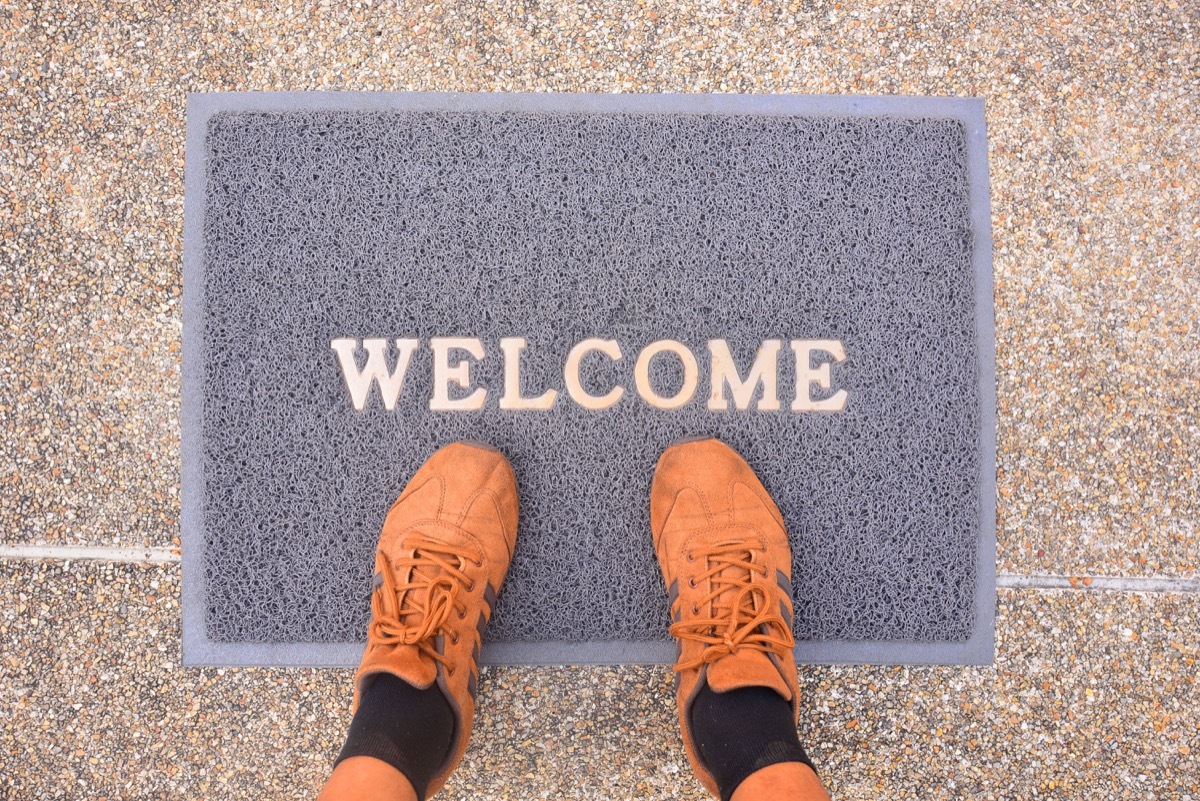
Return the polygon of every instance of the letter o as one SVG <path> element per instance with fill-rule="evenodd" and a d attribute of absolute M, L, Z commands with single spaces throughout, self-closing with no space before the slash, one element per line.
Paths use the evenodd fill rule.
<path fill-rule="evenodd" d="M 698 385 L 698 364 L 692 352 L 681 342 L 674 340 L 660 340 L 647 345 L 640 353 L 635 364 L 635 381 L 638 392 L 645 401 L 653 407 L 668 410 L 678 409 L 688 403 L 693 397 Z M 655 392 L 651 384 L 649 373 L 650 364 L 654 357 L 663 352 L 674 353 L 681 361 L 684 373 L 683 384 L 678 393 L 671 397 L 662 397 Z"/>

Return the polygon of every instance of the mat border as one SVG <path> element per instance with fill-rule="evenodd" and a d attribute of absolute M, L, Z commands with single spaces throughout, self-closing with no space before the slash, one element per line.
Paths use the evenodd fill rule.
<path fill-rule="evenodd" d="M 796 661 L 809 664 L 943 664 L 990 665 L 994 663 L 996 482 L 995 477 L 996 417 L 994 316 L 989 180 L 984 102 L 981 98 L 706 94 L 585 94 L 393 92 L 236 92 L 188 94 L 187 101 L 183 274 L 183 338 L 181 418 L 182 665 L 187 666 L 276 666 L 349 667 L 359 664 L 363 643 L 228 643 L 209 641 L 205 627 L 203 500 L 205 496 L 201 446 L 204 373 L 201 347 L 204 294 L 203 224 L 207 174 L 205 136 L 210 117 L 221 112 L 298 110 L 532 112 L 914 117 L 958 120 L 965 126 L 967 137 L 979 371 L 980 427 L 980 526 L 975 595 L 975 622 L 972 636 L 962 644 L 895 641 L 809 641 L 796 644 Z M 674 644 L 665 642 L 489 643 L 482 648 L 482 665 L 669 664 L 676 658 Z"/>

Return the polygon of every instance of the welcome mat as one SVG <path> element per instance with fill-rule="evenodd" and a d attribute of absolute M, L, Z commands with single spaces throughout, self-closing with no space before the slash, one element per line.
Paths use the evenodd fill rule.
<path fill-rule="evenodd" d="M 671 662 L 666 599 L 649 537 L 648 491 L 661 449 L 684 435 L 717 435 L 743 454 L 778 502 L 792 538 L 797 659 L 808 662 L 985 663 L 992 661 L 994 589 L 994 371 L 988 185 L 981 100 L 775 96 L 661 96 L 269 93 L 193 95 L 188 106 L 184 288 L 183 441 L 183 655 L 188 665 L 356 665 L 368 621 L 373 549 L 384 514 L 414 471 L 438 446 L 467 437 L 496 444 L 514 464 L 522 502 L 517 552 L 483 649 L 484 663 Z"/>

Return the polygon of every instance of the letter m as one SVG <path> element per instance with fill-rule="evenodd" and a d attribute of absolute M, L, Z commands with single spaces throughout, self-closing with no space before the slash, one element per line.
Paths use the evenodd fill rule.
<path fill-rule="evenodd" d="M 339 338 L 331 341 L 331 348 L 337 353 L 341 369 L 355 409 L 363 411 L 372 383 L 378 383 L 381 397 L 385 408 L 390 411 L 394 408 L 402 388 L 404 377 L 413 353 L 420 343 L 418 339 L 394 339 L 398 354 L 394 370 L 389 371 L 387 364 L 387 339 L 362 339 L 362 346 L 368 355 L 365 365 L 360 371 L 357 365 L 355 357 L 360 341 L 352 338 Z"/>
<path fill-rule="evenodd" d="M 706 408 L 716 411 L 729 409 L 724 391 L 725 385 L 729 387 L 737 410 L 743 411 L 748 409 L 752 401 L 757 387 L 762 386 L 762 397 L 758 405 L 759 411 L 778 411 L 780 407 L 777 394 L 777 372 L 778 354 L 782 345 L 782 340 L 767 340 L 762 343 L 745 381 L 741 380 L 726 340 L 718 339 L 708 341 L 711 358 L 711 393 Z"/>

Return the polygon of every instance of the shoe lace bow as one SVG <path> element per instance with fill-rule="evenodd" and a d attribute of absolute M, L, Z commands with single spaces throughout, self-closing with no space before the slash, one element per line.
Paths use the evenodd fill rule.
<path fill-rule="evenodd" d="M 376 581 L 377 590 L 372 597 L 373 619 L 368 633 L 371 640 L 382 645 L 412 645 L 431 658 L 449 668 L 449 660 L 434 646 L 437 636 L 447 631 L 452 614 L 464 616 L 467 610 L 466 604 L 458 597 L 462 588 L 469 592 L 474 589 L 474 580 L 464 572 L 468 565 L 483 566 L 468 549 L 417 536 L 408 544 L 411 555 L 396 560 L 394 565 L 386 558 L 381 559 Z M 396 575 L 406 576 L 406 581 L 397 581 Z M 450 635 L 457 641 L 457 635 L 451 630 Z"/>
<path fill-rule="evenodd" d="M 676 664 L 675 671 L 683 671 L 714 662 L 743 648 L 784 656 L 795 645 L 794 637 L 775 600 L 777 589 L 768 576 L 768 568 L 755 557 L 761 550 L 748 545 L 743 537 L 735 541 L 720 542 L 689 551 L 688 560 L 705 560 L 707 570 L 690 578 L 691 586 L 698 586 L 705 581 L 710 581 L 711 591 L 692 605 L 697 616 L 674 623 L 669 629 L 674 637 L 697 641 L 706 646 L 699 656 Z"/>

